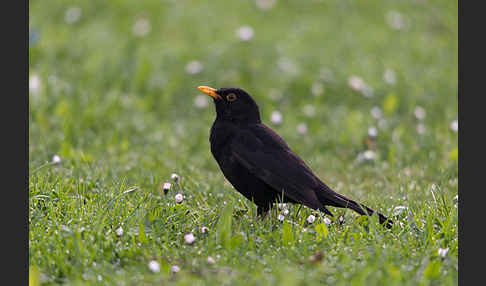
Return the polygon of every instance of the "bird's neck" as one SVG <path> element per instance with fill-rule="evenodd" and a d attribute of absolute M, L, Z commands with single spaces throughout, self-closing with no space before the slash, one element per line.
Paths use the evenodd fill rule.
<path fill-rule="evenodd" d="M 225 122 L 233 124 L 240 126 L 245 126 L 249 125 L 260 124 L 261 122 L 260 115 L 258 112 L 253 114 L 235 115 L 230 113 L 226 113 L 222 112 L 224 113 L 218 113 L 216 119 L 216 121 Z"/>

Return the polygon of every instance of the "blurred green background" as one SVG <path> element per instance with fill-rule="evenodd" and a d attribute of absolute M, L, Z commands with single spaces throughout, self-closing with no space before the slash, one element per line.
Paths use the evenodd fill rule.
<path fill-rule="evenodd" d="M 394 206 L 416 202 L 425 222 L 429 220 L 423 203 L 432 200 L 430 185 L 438 186 L 450 202 L 457 193 L 458 43 L 457 2 L 428 0 L 362 1 L 287 1 L 267 0 L 245 1 L 173 1 L 165 0 L 49 1 L 29 0 L 29 81 L 30 265 L 38 267 L 49 282 L 81 279 L 81 268 L 51 265 L 45 252 L 52 248 L 66 248 L 61 239 L 58 246 L 47 236 L 37 236 L 46 230 L 44 224 L 52 218 L 46 205 L 39 206 L 32 198 L 42 195 L 52 198 L 51 188 L 56 189 L 58 199 L 66 194 L 64 205 L 58 201 L 51 206 L 64 222 L 89 217 L 71 212 L 69 195 L 83 190 L 85 196 L 97 200 L 98 192 L 87 194 L 94 189 L 109 193 L 122 185 L 138 185 L 144 192 L 157 195 L 161 184 L 175 171 L 185 179 L 187 193 L 198 193 L 201 204 L 206 201 L 209 209 L 219 210 L 219 199 L 207 199 L 208 192 L 221 193 L 226 199 L 237 200 L 248 209 L 253 207 L 226 184 L 209 150 L 209 130 L 215 115 L 212 103 L 198 92 L 197 86 L 240 87 L 250 93 L 260 106 L 263 121 L 276 130 L 325 182 L 337 190 L 386 213 L 392 212 Z M 445 268 L 454 273 L 440 281 L 447 284 L 457 280 L 457 260 Z M 451 228 L 457 230 L 457 214 L 453 214 Z M 282 122 L 270 121 L 278 113 L 282 116 Z M 61 160 L 62 164 L 51 164 L 54 157 Z M 457 232 L 450 233 L 457 243 Z M 422 279 L 415 278 L 409 282 L 413 284 Z"/>

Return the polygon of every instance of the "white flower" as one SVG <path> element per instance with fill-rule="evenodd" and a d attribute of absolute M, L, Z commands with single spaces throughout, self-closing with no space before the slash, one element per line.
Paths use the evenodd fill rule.
<path fill-rule="evenodd" d="M 187 73 L 192 74 L 196 74 L 200 73 L 203 69 L 203 65 L 201 62 L 197 61 L 191 61 L 186 65 L 185 69 Z"/>
<path fill-rule="evenodd" d="M 214 258 L 210 256 L 207 257 L 207 262 L 211 264 L 214 264 L 216 262 Z"/>
<path fill-rule="evenodd" d="M 370 161 L 375 160 L 377 156 L 375 152 L 371 150 L 367 150 L 364 152 L 359 154 L 357 158 L 358 163 L 359 162 Z"/>
<path fill-rule="evenodd" d="M 307 221 L 310 225 L 311 224 L 315 221 L 315 216 L 313 215 L 309 215 L 309 217 L 307 217 Z"/>
<path fill-rule="evenodd" d="M 345 217 L 341 215 L 341 216 L 338 217 L 338 220 L 340 224 L 343 224 L 345 222 L 344 218 Z"/>
<path fill-rule="evenodd" d="M 299 72 L 299 70 L 297 66 L 291 59 L 284 57 L 282 58 L 280 58 L 277 63 L 278 68 L 285 73 L 289 74 L 291 76 L 296 76 Z"/>
<path fill-rule="evenodd" d="M 247 26 L 243 26 L 239 28 L 238 28 L 236 32 L 237 37 L 242 41 L 249 41 L 253 38 L 254 34 L 254 30 L 251 27 Z"/>
<path fill-rule="evenodd" d="M 206 108 L 209 104 L 208 97 L 204 96 L 196 96 L 194 100 L 194 106 L 197 108 L 201 109 Z"/>
<path fill-rule="evenodd" d="M 369 85 L 364 82 L 364 80 L 357 76 L 353 75 L 354 76 L 349 77 L 348 82 L 349 87 L 354 90 L 360 92 L 363 96 L 367 97 L 371 97 L 373 94 L 373 90 Z"/>
<path fill-rule="evenodd" d="M 366 85 L 361 91 L 361 94 L 362 92 L 363 96 L 368 97 L 372 97 L 373 95 L 373 90 L 370 86 Z"/>
<path fill-rule="evenodd" d="M 305 116 L 306 115 L 307 117 L 311 117 L 315 116 L 315 107 L 313 105 L 307 104 L 303 106 L 302 110 Z"/>
<path fill-rule="evenodd" d="M 441 257 L 445 257 L 447 254 L 449 250 L 449 248 L 444 248 L 446 249 L 439 248 L 438 251 L 438 255 Z"/>
<path fill-rule="evenodd" d="M 171 267 L 171 271 L 175 273 L 179 272 L 180 271 L 180 267 L 176 265 L 175 265 Z"/>
<path fill-rule="evenodd" d="M 423 120 L 425 118 L 426 114 L 425 109 L 420 106 L 417 106 L 414 111 L 415 117 L 419 120 Z"/>
<path fill-rule="evenodd" d="M 288 209 L 284 209 L 282 213 L 284 214 L 282 215 L 288 215 L 289 214 L 289 210 Z"/>
<path fill-rule="evenodd" d="M 396 82 L 396 77 L 394 71 L 390 69 L 386 69 L 383 75 L 383 78 L 384 82 L 390 85 L 394 85 Z"/>
<path fill-rule="evenodd" d="M 185 243 L 188 244 L 192 244 L 194 243 L 196 239 L 192 233 L 188 233 L 190 234 L 186 234 L 184 237 Z"/>
<path fill-rule="evenodd" d="M 417 133 L 421 135 L 425 133 L 425 127 L 422 123 L 418 123 L 420 124 L 417 124 L 416 129 Z"/>
<path fill-rule="evenodd" d="M 450 125 L 450 127 L 451 131 L 456 132 L 458 131 L 458 120 L 453 120 Z"/>
<path fill-rule="evenodd" d="M 282 115 L 279 111 L 273 111 L 271 115 L 270 121 L 274 124 L 276 125 L 280 125 L 281 124 L 283 120 Z"/>
<path fill-rule="evenodd" d="M 381 118 L 382 114 L 381 108 L 376 106 L 371 109 L 371 113 L 373 117 L 373 118 L 377 119 Z"/>
<path fill-rule="evenodd" d="M 116 235 L 120 237 L 121 236 L 123 235 L 123 231 L 124 232 L 122 227 L 118 227 L 120 228 L 116 229 Z"/>
<path fill-rule="evenodd" d="M 324 92 L 324 88 L 323 84 L 319 82 L 315 82 L 314 84 L 313 82 L 311 89 L 311 93 L 315 96 L 321 96 Z"/>
<path fill-rule="evenodd" d="M 325 225 L 327 225 L 331 224 L 331 220 L 329 218 L 325 217 L 324 217 L 323 221 Z"/>
<path fill-rule="evenodd" d="M 41 80 L 38 74 L 33 74 L 29 76 L 29 91 L 34 95 L 38 95 L 40 91 L 41 87 Z"/>
<path fill-rule="evenodd" d="M 154 260 L 152 260 L 151 262 L 150 260 L 148 267 L 149 265 L 149 269 L 153 272 L 156 273 L 160 272 L 160 266 L 158 262 Z"/>
<path fill-rule="evenodd" d="M 56 164 L 60 163 L 61 161 L 61 157 L 58 155 L 54 155 L 52 159 L 52 162 Z"/>
<path fill-rule="evenodd" d="M 278 205 L 277 205 L 279 210 L 282 210 L 287 208 L 287 204 L 283 203 L 278 203 Z"/>
<path fill-rule="evenodd" d="M 272 8 L 276 5 L 277 0 L 256 0 L 256 4 L 257 8 L 261 9 L 262 10 L 268 10 Z"/>
<path fill-rule="evenodd" d="M 149 33 L 151 29 L 151 25 L 149 20 L 144 18 L 139 18 L 141 19 L 137 19 L 133 26 L 133 33 L 137 36 L 141 37 L 145 36 Z"/>
<path fill-rule="evenodd" d="M 392 28 L 396 30 L 400 30 L 404 28 L 405 27 L 405 23 L 402 16 L 399 12 L 395 11 L 388 11 L 385 16 L 385 19 L 388 25 Z"/>
<path fill-rule="evenodd" d="M 348 78 L 348 83 L 349 87 L 353 89 L 354 90 L 359 91 L 365 86 L 365 82 L 359 77 L 354 75 Z"/>
<path fill-rule="evenodd" d="M 172 173 L 174 174 L 171 174 L 171 178 L 174 182 L 178 183 L 176 182 L 179 182 L 179 178 L 180 179 L 178 175 L 176 173 Z"/>
<path fill-rule="evenodd" d="M 407 207 L 405 206 L 398 206 L 394 208 L 393 211 L 393 215 L 396 216 L 407 210 Z"/>
<path fill-rule="evenodd" d="M 78 21 L 81 17 L 82 13 L 82 9 L 77 7 L 71 7 L 66 10 L 64 17 L 65 22 L 68 24 L 72 24 Z"/>
<path fill-rule="evenodd" d="M 209 231 L 210 230 L 206 227 L 204 226 L 200 228 L 200 232 L 203 233 L 205 233 Z"/>
<path fill-rule="evenodd" d="M 300 135 L 304 135 L 306 134 L 308 129 L 307 130 L 307 125 L 304 123 L 300 123 L 302 124 L 297 125 L 296 130 L 297 128 L 297 133 Z"/>
<path fill-rule="evenodd" d="M 170 190 L 171 186 L 171 183 L 167 182 L 164 182 L 163 187 L 164 192 L 166 193 Z"/>
<path fill-rule="evenodd" d="M 284 215 L 281 214 L 280 213 L 277 217 L 278 220 L 282 222 L 283 222 L 285 218 Z"/>
<path fill-rule="evenodd" d="M 376 137 L 378 132 L 376 127 L 372 126 L 373 127 L 368 128 L 368 134 L 369 136 L 374 138 L 375 137 Z"/>
<path fill-rule="evenodd" d="M 371 150 L 368 150 L 363 153 L 365 159 L 368 160 L 372 160 L 376 158 L 376 154 L 375 152 Z"/>
<path fill-rule="evenodd" d="M 175 199 L 177 203 L 182 203 L 183 201 L 183 195 L 179 193 L 175 195 Z"/>

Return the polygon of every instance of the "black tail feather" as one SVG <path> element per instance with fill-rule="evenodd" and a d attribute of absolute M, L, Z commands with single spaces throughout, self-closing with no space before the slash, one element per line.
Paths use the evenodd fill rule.
<path fill-rule="evenodd" d="M 378 216 L 380 224 L 385 224 L 386 228 L 391 228 L 393 223 L 392 221 L 382 214 L 377 212 L 370 208 L 364 205 L 358 203 L 354 201 L 331 190 L 330 188 L 326 188 L 326 189 L 322 191 L 316 192 L 317 196 L 322 204 L 336 207 L 352 209 L 361 215 L 365 215 L 372 216 L 375 212 Z"/>

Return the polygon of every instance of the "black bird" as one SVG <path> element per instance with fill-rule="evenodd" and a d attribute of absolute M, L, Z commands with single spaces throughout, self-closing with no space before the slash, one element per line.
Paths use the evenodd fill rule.
<path fill-rule="evenodd" d="M 315 210 L 319 210 L 331 216 L 333 215 L 325 206 L 329 206 L 352 209 L 361 215 L 372 215 L 375 211 L 348 198 L 335 192 L 319 179 L 305 163 L 302 159 L 295 154 L 278 134 L 261 122 L 258 105 L 248 93 L 239 88 L 225 88 L 215 89 L 204 86 L 198 86 L 199 91 L 212 97 L 216 108 L 216 118 L 212 126 L 210 134 L 210 144 L 212 153 L 224 175 L 238 192 L 256 204 L 258 215 L 264 215 L 277 200 L 304 205 Z M 386 223 L 386 227 L 391 227 L 392 222 L 382 214 L 378 213 L 380 223 Z"/>

